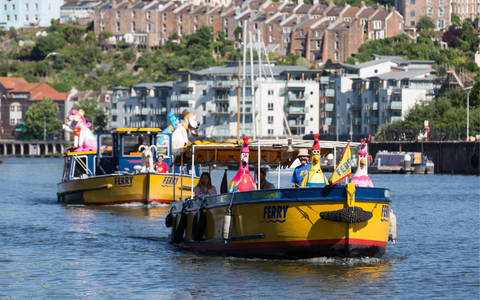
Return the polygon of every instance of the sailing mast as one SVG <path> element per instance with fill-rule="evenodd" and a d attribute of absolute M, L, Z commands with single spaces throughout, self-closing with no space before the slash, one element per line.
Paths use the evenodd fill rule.
<path fill-rule="evenodd" d="M 247 36 L 246 30 L 247 26 L 247 20 L 244 20 L 243 37 L 244 41 L 243 44 L 243 80 L 242 89 L 243 93 L 242 98 L 242 115 L 243 113 L 242 122 L 242 137 L 246 136 L 245 135 L 245 101 L 246 85 L 245 87 L 246 81 L 246 44 L 247 40 L 246 36 Z M 238 113 L 240 113 L 240 108 L 238 108 Z"/>
<path fill-rule="evenodd" d="M 255 81 L 254 74 L 254 67 L 253 52 L 252 33 L 253 32 L 249 31 L 250 49 L 250 55 L 251 75 L 251 96 L 252 102 L 251 106 L 252 110 L 252 115 L 253 135 L 254 139 L 256 139 L 257 135 L 255 123 L 255 93 L 254 88 L 255 90 L 254 83 L 254 79 Z"/>

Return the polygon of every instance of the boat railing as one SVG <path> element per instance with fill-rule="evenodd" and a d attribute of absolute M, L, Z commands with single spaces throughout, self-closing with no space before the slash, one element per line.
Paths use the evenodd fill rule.
<path fill-rule="evenodd" d="M 89 176 L 93 176 L 93 174 L 88 167 L 77 155 L 78 154 L 74 154 L 73 157 L 76 163 L 77 163 L 83 168 L 84 168 Z"/>

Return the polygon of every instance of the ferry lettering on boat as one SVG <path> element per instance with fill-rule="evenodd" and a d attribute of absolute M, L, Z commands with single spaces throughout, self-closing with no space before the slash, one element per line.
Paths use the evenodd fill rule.
<path fill-rule="evenodd" d="M 337 167 L 336 173 L 337 171 L 338 176 L 342 176 L 342 174 L 346 172 L 350 167 L 352 164 L 351 159 L 347 159 L 349 160 L 343 164 L 343 165 L 338 168 Z"/>
<path fill-rule="evenodd" d="M 115 185 L 118 186 L 124 186 L 128 187 L 132 186 L 133 180 L 133 176 L 124 176 L 120 177 L 116 177 L 115 180 Z"/>
<path fill-rule="evenodd" d="M 175 181 L 173 177 L 165 177 L 162 183 L 162 187 L 171 186 L 172 184 L 175 185 L 176 185 L 176 184 L 178 180 L 178 178 L 175 178 Z"/>
<path fill-rule="evenodd" d="M 285 205 L 281 206 L 280 205 L 276 206 L 264 206 L 264 213 L 263 218 L 266 219 L 285 219 L 283 220 L 279 220 L 271 221 L 273 220 L 265 221 L 264 219 L 264 222 L 278 222 L 282 223 L 286 221 L 286 216 L 289 205 Z"/>
<path fill-rule="evenodd" d="M 387 219 L 382 219 L 385 218 L 389 218 L 390 216 L 390 206 L 388 205 L 382 205 L 381 221 L 383 222 L 387 222 L 389 220 Z"/>

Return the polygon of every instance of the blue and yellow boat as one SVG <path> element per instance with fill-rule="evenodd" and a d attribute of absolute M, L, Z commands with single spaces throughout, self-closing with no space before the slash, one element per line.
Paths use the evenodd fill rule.
<path fill-rule="evenodd" d="M 190 248 L 228 256 L 260 258 L 278 258 L 295 259 L 317 257 L 382 257 L 386 251 L 389 238 L 394 242 L 396 235 L 396 222 L 391 211 L 392 200 L 388 189 L 357 187 L 350 183 L 345 185 L 323 186 L 300 188 L 283 188 L 267 190 L 259 190 L 199 197 L 171 203 L 171 211 L 166 220 L 166 225 L 172 229 L 170 236 L 172 242 Z M 305 141 L 294 142 L 292 147 L 281 141 L 252 141 L 250 145 L 250 162 L 254 164 L 260 161 L 262 165 L 273 167 L 288 167 L 295 158 L 299 148 L 307 147 Z M 241 145 L 223 143 L 216 145 L 200 143 L 194 143 L 184 149 L 188 160 L 183 163 L 222 164 L 231 164 L 233 159 L 239 157 Z M 332 148 L 322 144 L 322 154 L 329 152 L 335 148 L 345 146 L 346 143 L 330 143 Z M 390 228 L 391 222 L 395 229 L 394 237 Z"/>
<path fill-rule="evenodd" d="M 163 133 L 157 128 L 119 128 L 110 133 L 104 133 L 97 136 L 98 151 L 84 152 L 70 152 L 65 155 L 65 160 L 62 180 L 57 186 L 58 190 L 57 201 L 68 204 L 101 205 L 121 204 L 138 202 L 143 203 L 155 202 L 168 203 L 175 199 L 179 200 L 192 196 L 190 186 L 197 183 L 199 169 L 175 168 L 176 172 L 157 174 L 150 165 L 152 172 L 142 172 L 142 153 L 138 151 L 139 137 L 142 137 L 144 146 L 153 146 L 153 158 L 158 153 L 164 154 L 164 162 L 170 165 L 172 161 L 171 145 L 171 133 Z"/>

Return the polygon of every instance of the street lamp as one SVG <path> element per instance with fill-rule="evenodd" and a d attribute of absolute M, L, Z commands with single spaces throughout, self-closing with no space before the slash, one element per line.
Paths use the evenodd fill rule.
<path fill-rule="evenodd" d="M 338 141 L 338 124 L 339 114 L 337 114 L 336 123 L 336 141 Z"/>
<path fill-rule="evenodd" d="M 467 124 L 466 137 L 468 142 L 469 136 L 469 95 L 471 91 L 472 87 L 467 87 L 469 88 L 464 88 L 464 90 L 468 90 L 467 93 Z"/>

